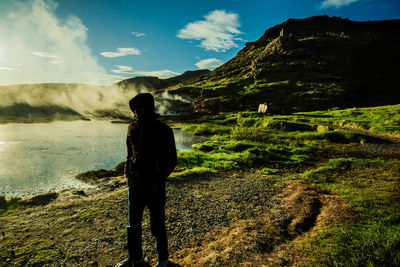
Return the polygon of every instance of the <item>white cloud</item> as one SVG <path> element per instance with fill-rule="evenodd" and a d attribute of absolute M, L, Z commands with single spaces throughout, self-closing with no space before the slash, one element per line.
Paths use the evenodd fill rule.
<path fill-rule="evenodd" d="M 136 32 L 132 32 L 130 33 L 137 37 L 143 37 L 148 35 L 145 33 Z"/>
<path fill-rule="evenodd" d="M 117 65 L 115 66 L 119 69 L 110 70 L 113 72 L 119 74 L 141 75 L 146 76 L 154 76 L 163 79 L 173 77 L 178 75 L 181 73 L 174 72 L 169 70 L 151 71 L 145 71 L 133 70 L 133 68 L 129 66 L 121 65 Z"/>
<path fill-rule="evenodd" d="M 319 7 L 323 9 L 333 7 L 338 8 L 349 5 L 356 2 L 361 1 L 359 0 L 326 0 L 322 2 Z"/>
<path fill-rule="evenodd" d="M 195 64 L 198 68 L 199 69 L 212 69 L 218 67 L 224 63 L 224 62 L 218 59 L 214 58 L 209 58 L 207 59 L 201 60 Z"/>
<path fill-rule="evenodd" d="M 178 32 L 177 37 L 183 39 L 188 39 L 201 40 L 200 47 L 205 48 L 205 50 L 212 50 L 218 52 L 225 52 L 225 51 L 238 46 L 238 44 L 234 41 L 239 41 L 236 36 L 242 33 L 237 29 L 240 27 L 239 16 L 237 13 L 227 12 L 223 10 L 215 10 L 204 16 L 205 20 L 197 21 L 188 24 Z"/>
<path fill-rule="evenodd" d="M 122 74 L 137 74 L 137 71 L 133 70 L 133 68 L 129 66 L 120 65 L 117 65 L 115 66 L 119 69 L 111 70 L 111 71 L 115 73 Z"/>
<path fill-rule="evenodd" d="M 117 52 L 101 52 L 100 54 L 105 57 L 119 57 L 129 55 L 140 55 L 141 53 L 142 52 L 138 49 L 134 48 L 117 48 Z"/>
<path fill-rule="evenodd" d="M 125 76 L 115 75 L 104 75 L 102 80 L 104 84 L 110 85 L 118 82 L 125 79 L 127 78 Z"/>
<path fill-rule="evenodd" d="M 6 37 L 1 40 L 1 51 L 3 51 L 0 64 L 15 69 L 11 72 L 0 72 L 0 84 L 59 82 L 64 82 L 68 77 L 72 82 L 81 83 L 98 83 L 106 71 L 97 63 L 97 58 L 92 55 L 87 43 L 87 29 L 78 17 L 71 15 L 61 21 L 57 16 L 56 12 L 57 4 L 52 0 L 1 0 L 8 2 L 4 6 L 8 10 L 2 10 L 5 15 L 0 17 L 0 28 L 1 36 Z"/>

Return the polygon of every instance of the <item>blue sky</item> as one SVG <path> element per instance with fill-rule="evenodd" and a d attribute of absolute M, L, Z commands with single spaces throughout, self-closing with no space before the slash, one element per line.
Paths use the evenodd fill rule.
<path fill-rule="evenodd" d="M 111 83 L 129 77 L 141 75 L 150 75 L 165 78 L 199 68 L 208 68 L 212 69 L 233 57 L 249 41 L 254 41 L 261 37 L 265 30 L 290 18 L 301 18 L 324 14 L 343 17 L 359 21 L 393 19 L 400 19 L 400 0 L 274 0 L 222 1 L 214 0 L 192 1 L 156 1 L 112 0 L 1 0 L 0 5 L 0 84 L 52 82 Z"/>

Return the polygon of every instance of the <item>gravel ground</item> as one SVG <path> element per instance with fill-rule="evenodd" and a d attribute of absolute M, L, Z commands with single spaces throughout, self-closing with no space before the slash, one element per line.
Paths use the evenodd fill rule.
<path fill-rule="evenodd" d="M 169 183 L 167 187 L 167 196 L 166 213 L 169 242 L 169 246 L 171 254 L 178 250 L 189 246 L 191 242 L 195 242 L 207 233 L 228 225 L 236 220 L 253 218 L 266 211 L 275 204 L 271 197 L 280 192 L 281 188 L 274 186 L 276 180 L 265 178 L 261 176 L 253 174 L 247 174 L 233 175 L 225 174 L 220 177 L 215 177 L 207 179 L 193 179 L 189 182 L 177 181 Z M 145 253 L 152 253 L 155 249 L 154 239 L 152 238 L 148 226 L 144 233 L 144 247 Z M 144 217 L 144 225 L 149 225 L 149 219 L 147 211 Z"/>
<path fill-rule="evenodd" d="M 372 143 L 368 143 L 364 144 L 360 144 L 358 147 L 359 150 L 365 153 L 367 153 L 377 157 L 388 157 L 393 158 L 391 157 L 396 157 L 400 158 L 400 144 L 398 143 L 375 144 Z"/>
<path fill-rule="evenodd" d="M 58 198 L 46 206 L 41 206 L 29 208 L 19 211 L 14 215 L 0 217 L 0 266 L 112 266 L 127 256 L 126 245 L 127 203 L 127 190 L 122 177 L 117 177 L 97 190 L 88 190 L 85 194 L 68 191 L 59 194 Z M 256 217 L 269 209 L 275 204 L 271 197 L 282 190 L 275 185 L 275 179 L 249 173 L 225 173 L 217 177 L 199 178 L 192 178 L 184 180 L 171 180 L 167 186 L 167 197 L 166 212 L 170 254 L 194 244 L 207 233 L 228 225 L 239 219 L 246 219 Z M 149 214 L 146 208 L 143 221 L 143 247 L 145 256 L 153 265 L 156 261 L 155 250 L 155 241 L 150 232 Z"/>

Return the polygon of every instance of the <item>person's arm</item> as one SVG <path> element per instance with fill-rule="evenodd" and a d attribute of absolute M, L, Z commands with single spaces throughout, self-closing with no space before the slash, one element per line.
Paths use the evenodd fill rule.
<path fill-rule="evenodd" d="M 131 129 L 131 125 L 129 125 L 128 132 L 126 140 L 127 152 L 127 157 L 125 165 L 124 174 L 125 178 L 127 178 L 128 171 L 129 165 L 129 163 L 131 159 L 133 152 L 132 153 L 132 148 L 131 139 L 129 135 Z"/>
<path fill-rule="evenodd" d="M 164 149 L 163 150 L 164 154 L 162 167 L 161 171 L 161 175 L 164 180 L 170 175 L 176 166 L 177 162 L 177 155 L 174 136 L 173 132 L 171 128 L 167 127 L 165 133 L 164 143 L 163 145 Z"/>

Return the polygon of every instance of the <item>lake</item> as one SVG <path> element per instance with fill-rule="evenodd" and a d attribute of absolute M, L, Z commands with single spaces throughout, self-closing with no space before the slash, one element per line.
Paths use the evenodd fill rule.
<path fill-rule="evenodd" d="M 126 137 L 128 124 L 113 124 L 108 121 L 74 121 L 70 122 L 60 121 L 56 121 L 48 123 L 35 123 L 31 124 L 15 123 L 0 125 L 0 195 L 10 196 L 25 196 L 50 191 L 77 188 L 86 188 L 91 186 L 74 178 L 76 174 L 83 172 L 102 168 L 111 169 L 120 162 L 126 159 Z M 200 142 L 200 139 L 186 132 L 174 129 L 175 138 L 177 149 L 184 150 L 191 149 L 191 144 Z"/>

